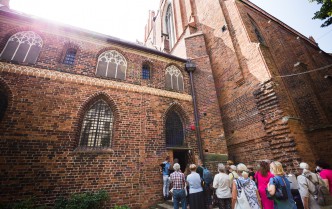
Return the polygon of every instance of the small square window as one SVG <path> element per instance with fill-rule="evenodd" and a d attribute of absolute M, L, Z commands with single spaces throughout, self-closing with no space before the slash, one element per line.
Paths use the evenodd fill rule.
<path fill-rule="evenodd" d="M 68 49 L 66 52 L 66 54 L 63 61 L 63 64 L 72 65 L 74 65 L 76 54 L 76 50 L 74 49 Z"/>
<path fill-rule="evenodd" d="M 150 79 L 150 70 L 149 66 L 145 65 L 144 65 L 142 69 L 142 79 Z"/>

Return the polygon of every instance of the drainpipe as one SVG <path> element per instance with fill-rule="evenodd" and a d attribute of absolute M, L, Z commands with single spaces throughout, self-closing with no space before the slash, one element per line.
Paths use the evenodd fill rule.
<path fill-rule="evenodd" d="M 190 61 L 192 60 L 188 60 L 185 64 L 185 68 L 188 73 L 189 73 L 190 77 L 191 92 L 192 94 L 194 108 L 195 126 L 197 142 L 198 147 L 199 151 L 199 155 L 202 162 L 203 163 L 204 163 L 204 159 L 202 147 L 201 137 L 199 123 L 198 111 L 197 106 L 195 94 L 194 84 L 193 77 L 193 73 L 196 69 L 196 64 L 192 62 Z"/>

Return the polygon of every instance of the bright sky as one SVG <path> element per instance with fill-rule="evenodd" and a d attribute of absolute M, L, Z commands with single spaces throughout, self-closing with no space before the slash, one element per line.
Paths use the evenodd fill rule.
<path fill-rule="evenodd" d="M 89 1 L 75 0 L 11 0 L 10 3 L 11 8 L 22 12 L 76 26 L 116 37 L 133 42 L 137 40 L 143 41 L 144 31 L 144 27 L 147 22 L 148 14 L 148 10 L 157 10 L 160 0 L 91 0 Z M 321 49 L 327 52 L 332 52 L 332 25 L 326 28 L 320 28 L 322 21 L 318 20 L 312 20 L 315 11 L 319 10 L 320 6 L 318 6 L 314 3 L 309 3 L 308 0 L 250 0 L 255 4 L 296 30 L 306 36 L 313 36 L 318 43 Z"/>

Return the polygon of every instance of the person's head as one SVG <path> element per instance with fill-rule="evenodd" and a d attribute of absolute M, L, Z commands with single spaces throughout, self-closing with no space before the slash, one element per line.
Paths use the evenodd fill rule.
<path fill-rule="evenodd" d="M 269 163 L 266 161 L 261 161 L 259 165 L 259 169 L 260 173 L 264 176 L 267 176 L 268 172 L 270 169 Z"/>
<path fill-rule="evenodd" d="M 168 156 L 164 159 L 167 161 L 171 160 L 170 159 L 170 157 Z"/>
<path fill-rule="evenodd" d="M 317 160 L 316 163 L 316 171 L 319 172 L 324 169 L 330 169 L 330 168 L 329 164 L 322 160 Z"/>
<path fill-rule="evenodd" d="M 235 165 L 230 165 L 229 170 L 231 172 L 238 170 L 237 169 Z"/>
<path fill-rule="evenodd" d="M 223 163 L 219 163 L 218 166 L 218 172 L 220 172 L 224 173 L 225 171 L 225 165 Z"/>
<path fill-rule="evenodd" d="M 286 173 L 284 171 L 281 163 L 277 161 L 273 161 L 270 165 L 270 171 L 273 175 L 282 176 Z"/>
<path fill-rule="evenodd" d="M 254 172 L 254 171 L 253 167 L 250 167 L 248 168 L 249 172 Z"/>
<path fill-rule="evenodd" d="M 178 158 L 174 158 L 173 163 L 179 163 L 179 159 Z"/>
<path fill-rule="evenodd" d="M 307 173 L 310 172 L 309 167 L 309 165 L 307 163 L 303 162 L 302 161 L 299 165 L 299 167 L 297 169 L 298 173 L 301 174 Z"/>
<path fill-rule="evenodd" d="M 234 165 L 234 162 L 231 160 L 227 160 L 226 163 L 226 165 L 231 166 L 229 165 Z"/>
<path fill-rule="evenodd" d="M 248 169 L 246 165 L 242 163 L 239 163 L 236 167 L 237 172 L 241 177 L 243 172 L 244 171 L 248 172 Z"/>
<path fill-rule="evenodd" d="M 175 171 L 179 171 L 180 169 L 180 164 L 179 163 L 175 163 L 173 166 L 173 168 Z"/>
<path fill-rule="evenodd" d="M 191 164 L 189 167 L 190 171 L 193 172 L 191 171 L 196 171 L 197 167 L 195 164 Z"/>

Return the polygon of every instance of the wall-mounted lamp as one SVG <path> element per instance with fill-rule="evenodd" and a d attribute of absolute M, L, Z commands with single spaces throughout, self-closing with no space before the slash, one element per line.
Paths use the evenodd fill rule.
<path fill-rule="evenodd" d="M 185 68 L 187 71 L 187 72 L 191 73 L 189 72 L 194 72 L 196 69 L 196 65 L 193 61 L 192 63 L 191 60 L 188 60 L 185 64 Z"/>

